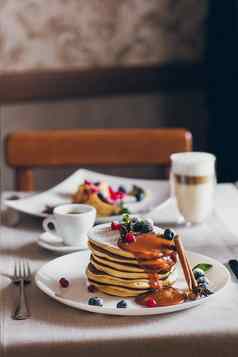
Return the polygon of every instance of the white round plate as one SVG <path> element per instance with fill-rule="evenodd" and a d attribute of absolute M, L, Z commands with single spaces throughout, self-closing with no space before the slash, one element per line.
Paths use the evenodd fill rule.
<path fill-rule="evenodd" d="M 37 273 L 35 277 L 36 285 L 46 294 L 56 300 L 66 305 L 79 309 L 103 314 L 131 316 L 150 315 L 169 313 L 194 307 L 198 305 L 211 300 L 225 287 L 229 280 L 230 276 L 226 268 L 220 263 L 214 259 L 196 253 L 188 252 L 188 257 L 193 267 L 199 263 L 208 263 L 213 265 L 213 268 L 206 274 L 210 282 L 209 288 L 215 293 L 207 297 L 173 306 L 150 308 L 145 308 L 140 306 L 135 303 L 133 298 L 127 298 L 128 308 L 116 308 L 116 304 L 121 298 L 114 297 L 100 293 L 89 293 L 87 289 L 87 281 L 85 275 L 85 270 L 89 261 L 90 252 L 86 251 L 82 251 L 63 256 L 51 261 L 42 267 Z M 103 307 L 92 306 L 88 305 L 88 299 L 93 296 L 97 296 L 103 298 L 104 303 Z M 178 280 L 175 286 L 182 287 L 186 287 L 180 266 L 178 272 Z M 61 277 L 65 277 L 70 283 L 69 288 L 61 288 L 58 282 Z"/>
<path fill-rule="evenodd" d="M 55 235 L 48 232 L 43 232 L 45 233 L 42 233 L 37 241 L 37 244 L 41 247 L 46 249 L 50 251 L 61 253 L 71 253 L 77 251 L 81 251 L 84 249 L 77 247 L 79 246 L 70 246 L 64 245 L 64 244 L 61 238 Z M 84 251 L 86 249 L 85 247 Z"/>

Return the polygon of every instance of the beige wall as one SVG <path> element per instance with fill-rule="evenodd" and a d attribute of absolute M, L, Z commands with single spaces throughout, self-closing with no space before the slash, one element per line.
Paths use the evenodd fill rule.
<path fill-rule="evenodd" d="M 185 0 L 89 0 L 1 0 L 0 5 L 0 72 L 7 72 L 55 68 L 92 68 L 106 66 L 140 64 L 148 65 L 188 60 L 194 61 L 201 60 L 204 46 L 204 26 L 207 10 L 207 0 Z M 30 128 L 41 129 L 49 128 L 112 127 L 140 127 L 183 126 L 192 129 L 195 139 L 195 148 L 206 149 L 206 134 L 207 118 L 203 95 L 196 93 L 180 93 L 172 95 L 133 96 L 82 100 L 67 102 L 47 103 L 25 105 L 5 106 L 2 111 L 2 134 L 4 139 L 9 132 Z M 62 169 L 47 174 L 41 170 L 37 174 L 38 188 L 45 188 L 62 179 L 69 172 Z M 13 185 L 13 174 L 3 161 L 3 178 L 4 188 L 11 189 Z M 126 174 L 153 176 L 157 174 L 157 170 L 147 171 L 122 171 Z"/>
<path fill-rule="evenodd" d="M 0 70 L 21 70 L 42 68 L 85 67 L 137 64 L 163 63 L 178 60 L 197 60 L 201 58 L 203 46 L 204 23 L 207 11 L 207 0 L 185 0 L 97 0 L 0 0 Z"/>

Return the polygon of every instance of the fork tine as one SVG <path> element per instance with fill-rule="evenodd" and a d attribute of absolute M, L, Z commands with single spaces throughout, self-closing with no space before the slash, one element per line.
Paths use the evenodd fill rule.
<path fill-rule="evenodd" d="M 14 269 L 13 278 L 16 279 L 17 277 L 17 262 L 14 262 Z"/>
<path fill-rule="evenodd" d="M 22 267 L 23 263 L 21 259 L 19 262 L 19 277 L 22 278 L 23 276 L 23 265 Z"/>
<path fill-rule="evenodd" d="M 28 278 L 32 277 L 31 276 L 31 271 L 30 266 L 28 261 L 26 261 L 27 273 Z"/>
<path fill-rule="evenodd" d="M 16 265 L 17 277 L 19 280 L 20 276 L 20 261 L 18 260 Z"/>
<path fill-rule="evenodd" d="M 25 273 L 25 263 L 23 259 L 22 258 L 21 265 L 21 270 L 22 268 L 21 273 L 22 273 L 21 277 L 24 279 L 26 274 Z"/>

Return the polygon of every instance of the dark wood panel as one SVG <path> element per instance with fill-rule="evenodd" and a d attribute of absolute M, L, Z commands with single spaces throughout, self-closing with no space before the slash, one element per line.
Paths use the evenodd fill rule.
<path fill-rule="evenodd" d="M 177 63 L 158 66 L 152 66 L 148 67 L 142 66 L 138 66 L 111 68 L 103 68 L 91 70 L 74 69 L 68 70 L 39 70 L 23 72 L 0 73 L 0 103 L 6 103 L 25 102 L 39 100 L 51 100 L 101 96 L 102 95 L 111 95 L 139 93 L 166 92 L 166 93 L 187 90 L 203 90 L 206 86 L 206 78 L 203 64 L 199 63 Z"/>

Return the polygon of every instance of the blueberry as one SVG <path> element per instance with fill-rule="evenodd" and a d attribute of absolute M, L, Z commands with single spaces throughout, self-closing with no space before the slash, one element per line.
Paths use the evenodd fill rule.
<path fill-rule="evenodd" d="M 209 282 L 209 280 L 204 276 L 203 276 L 197 279 L 197 281 L 198 285 L 207 286 L 208 286 Z"/>
<path fill-rule="evenodd" d="M 144 197 L 145 193 L 144 195 L 144 190 L 139 187 L 135 185 L 134 184 L 131 192 L 132 195 L 134 195 L 137 201 L 141 201 Z"/>
<path fill-rule="evenodd" d="M 117 303 L 117 308 L 127 308 L 127 302 L 124 300 L 122 300 Z"/>
<path fill-rule="evenodd" d="M 152 232 L 153 230 L 153 223 L 152 225 L 151 221 L 147 220 L 144 220 L 142 223 L 142 225 L 141 232 L 144 233 Z"/>
<path fill-rule="evenodd" d="M 124 193 L 126 193 L 127 192 L 124 186 L 123 187 L 122 185 L 118 187 L 118 191 Z"/>
<path fill-rule="evenodd" d="M 95 297 L 91 297 L 93 298 L 89 298 L 88 303 L 89 305 L 96 306 L 103 306 L 103 300 L 101 298 Z"/>
<path fill-rule="evenodd" d="M 198 280 L 200 278 L 205 276 L 204 271 L 198 268 L 193 271 L 195 279 Z"/>
<path fill-rule="evenodd" d="M 174 238 L 174 234 L 173 230 L 169 229 L 165 229 L 164 234 L 164 238 L 168 240 L 172 240 Z"/>
<path fill-rule="evenodd" d="M 132 227 L 133 231 L 136 232 L 141 232 L 143 224 L 143 223 L 138 220 L 138 221 L 133 224 Z"/>
<path fill-rule="evenodd" d="M 142 201 L 144 197 L 144 193 L 140 192 L 139 192 L 137 193 L 136 193 L 135 197 L 137 202 L 138 202 Z"/>

